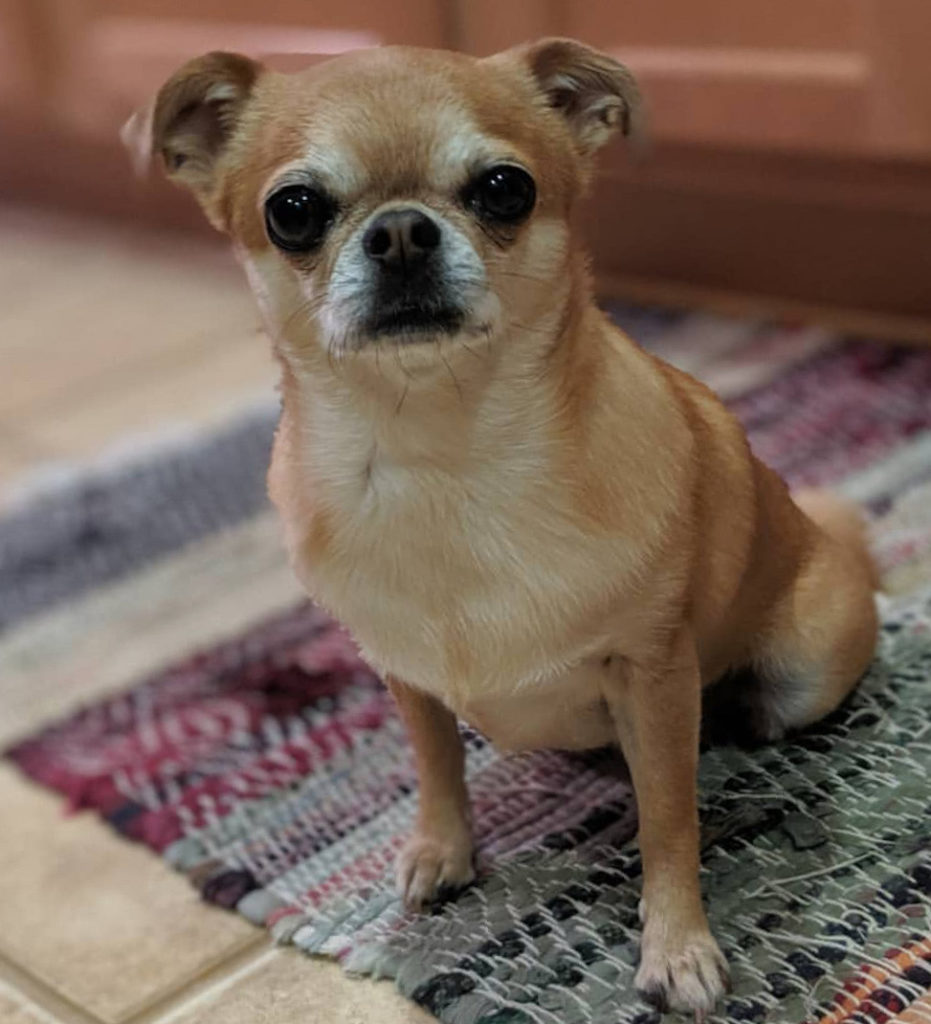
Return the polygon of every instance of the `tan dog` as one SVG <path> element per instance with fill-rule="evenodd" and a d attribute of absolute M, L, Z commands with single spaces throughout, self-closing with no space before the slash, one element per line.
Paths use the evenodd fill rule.
<path fill-rule="evenodd" d="M 232 235 L 261 307 L 282 366 L 283 410 L 269 480 L 297 573 L 312 595 L 348 625 L 397 698 L 416 752 L 421 788 L 418 824 L 400 859 L 399 880 L 405 899 L 415 907 L 473 876 L 470 818 L 456 716 L 473 723 L 503 748 L 588 748 L 618 741 L 629 763 L 638 799 L 644 872 L 642 957 L 636 985 L 655 1002 L 704 1015 L 726 987 L 726 964 L 707 926 L 700 895 L 696 775 L 703 686 L 745 667 L 733 697 L 758 735 L 772 740 L 835 709 L 870 662 L 876 634 L 872 570 L 856 514 L 824 496 L 792 500 L 780 479 L 752 456 L 739 425 L 704 386 L 640 350 L 595 308 L 585 258 L 570 233 L 569 216 L 587 181 L 592 153 L 617 129 L 629 130 L 637 115 L 638 94 L 630 74 L 611 58 L 569 40 L 547 40 L 482 60 L 448 53 L 393 48 L 339 57 L 297 75 L 276 75 L 245 57 L 213 53 L 182 68 L 162 89 L 153 110 L 129 129 L 139 147 L 162 154 L 169 176 L 193 190 L 213 224 Z"/>

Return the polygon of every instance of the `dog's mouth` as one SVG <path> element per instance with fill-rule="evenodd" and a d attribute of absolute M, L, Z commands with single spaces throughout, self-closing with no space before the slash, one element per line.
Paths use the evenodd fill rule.
<path fill-rule="evenodd" d="M 366 332 L 370 337 L 377 338 L 393 335 L 419 335 L 454 334 L 461 328 L 464 321 L 464 312 L 451 306 L 428 306 L 412 304 L 405 304 L 376 312 L 367 323 Z"/>

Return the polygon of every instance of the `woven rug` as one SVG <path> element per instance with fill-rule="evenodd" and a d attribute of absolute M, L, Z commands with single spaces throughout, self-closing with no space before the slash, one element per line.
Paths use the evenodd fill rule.
<path fill-rule="evenodd" d="M 274 412 L 261 409 L 215 434 L 148 458 L 80 474 L 22 503 L 0 523 L 0 698 L 9 714 L 10 755 L 28 775 L 66 795 L 72 807 L 94 809 L 124 835 L 146 843 L 191 878 L 207 900 L 235 910 L 306 951 L 338 957 L 349 970 L 392 976 L 404 993 L 450 1024 L 653 1024 L 661 1017 L 638 1001 L 630 986 L 637 954 L 639 873 L 632 794 L 618 757 L 607 751 L 574 757 L 555 752 L 504 758 L 472 730 L 465 733 L 480 860 L 480 881 L 456 900 L 423 917 L 404 914 L 393 891 L 392 863 L 414 813 L 416 790 L 408 748 L 389 699 L 340 629 L 307 603 L 296 602 L 262 484 Z M 931 352 L 838 338 L 821 329 L 617 307 L 616 318 L 653 350 L 707 379 L 742 417 L 757 452 L 795 484 L 830 483 L 863 502 L 875 517 L 875 545 L 890 595 L 883 600 L 884 629 L 876 662 L 854 698 L 828 721 L 791 741 L 749 752 L 719 747 L 702 757 L 703 882 L 713 927 L 732 966 L 735 988 L 715 1020 L 826 1024 L 931 1020 L 931 474 Z M 35 736 L 14 736 L 18 702 L 42 700 L 60 710 L 77 678 L 99 696 Z M 140 655 L 124 637 L 156 637 Z"/>

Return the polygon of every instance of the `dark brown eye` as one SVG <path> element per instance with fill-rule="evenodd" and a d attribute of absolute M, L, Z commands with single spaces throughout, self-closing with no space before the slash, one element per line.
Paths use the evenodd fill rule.
<path fill-rule="evenodd" d="M 282 188 L 265 202 L 265 223 L 269 239 L 280 249 L 290 252 L 304 252 L 315 248 L 322 240 L 333 219 L 334 209 L 332 201 L 320 192 L 306 186 L 295 185 Z"/>
<path fill-rule="evenodd" d="M 517 223 L 529 215 L 535 203 L 536 191 L 534 180 L 527 171 L 514 165 L 500 164 L 485 171 L 466 187 L 465 201 L 482 219 L 504 223 Z"/>

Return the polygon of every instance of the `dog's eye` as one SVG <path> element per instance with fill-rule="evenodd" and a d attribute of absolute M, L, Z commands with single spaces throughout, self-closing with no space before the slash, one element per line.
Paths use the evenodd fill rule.
<path fill-rule="evenodd" d="M 283 188 L 269 197 L 265 204 L 265 214 L 266 230 L 271 241 L 280 249 L 291 252 L 309 251 L 319 244 L 333 219 L 333 205 L 324 195 L 306 186 L 294 185 Z"/>
<path fill-rule="evenodd" d="M 485 219 L 508 223 L 515 223 L 525 218 L 533 208 L 536 197 L 536 190 L 533 178 L 523 169 L 513 165 L 503 164 L 491 168 L 484 172 L 467 187 L 465 196 L 467 204 L 480 216 Z"/>

